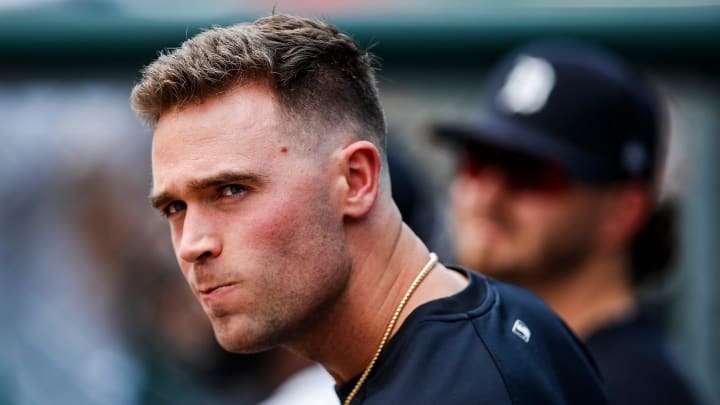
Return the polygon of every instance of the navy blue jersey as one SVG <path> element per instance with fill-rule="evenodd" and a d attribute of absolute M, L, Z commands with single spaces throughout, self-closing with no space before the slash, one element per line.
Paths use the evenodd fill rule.
<path fill-rule="evenodd" d="M 451 268 L 464 274 L 470 280 L 468 286 L 457 294 L 423 304 L 412 312 L 386 346 L 366 382 L 353 400 L 352 404 L 441 404 L 445 405 L 460 404 L 577 404 L 590 405 L 607 403 L 597 369 L 583 346 L 558 317 L 537 297 L 526 290 L 490 279 L 463 269 Z M 341 400 L 347 397 L 358 378 L 336 389 Z"/>
<path fill-rule="evenodd" d="M 665 344 L 664 333 L 659 324 L 647 316 L 641 314 L 607 325 L 596 332 L 586 340 L 587 347 L 594 356 L 605 382 L 610 403 L 614 405 L 625 405 L 646 403 L 656 405 L 673 405 L 678 404 L 689 405 L 698 404 L 699 400 L 684 377 Z"/>

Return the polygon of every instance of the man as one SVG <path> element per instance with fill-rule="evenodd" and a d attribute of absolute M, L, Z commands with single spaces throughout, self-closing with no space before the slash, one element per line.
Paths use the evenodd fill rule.
<path fill-rule="evenodd" d="M 152 205 L 168 218 L 175 254 L 185 278 L 211 321 L 218 342 L 227 350 L 246 354 L 280 345 L 319 363 L 333 376 L 343 403 L 385 404 L 550 403 L 604 403 L 594 368 L 582 348 L 558 318 L 529 293 L 461 270 L 444 268 L 404 223 L 392 199 L 384 152 L 385 124 L 377 93 L 370 55 L 330 24 L 302 18 L 276 15 L 247 24 L 212 29 L 192 38 L 148 66 L 131 96 L 134 110 L 155 127 L 152 149 Z"/>
<path fill-rule="evenodd" d="M 460 145 L 460 162 L 452 185 L 451 202 L 457 261 L 486 275 L 529 288 L 546 301 L 589 346 L 607 383 L 610 402 L 616 404 L 659 403 L 686 404 L 694 402 L 663 344 L 658 328 L 637 310 L 634 285 L 663 271 L 670 251 L 667 210 L 653 212 L 656 190 L 654 179 L 659 166 L 660 130 L 658 100 L 647 84 L 614 57 L 601 50 L 572 42 L 540 41 L 510 54 L 490 75 L 485 102 L 474 122 L 467 125 L 439 125 L 435 131 Z"/>

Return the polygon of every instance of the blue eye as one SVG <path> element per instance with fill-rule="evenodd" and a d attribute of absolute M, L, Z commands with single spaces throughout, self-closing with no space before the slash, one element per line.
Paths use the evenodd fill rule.
<path fill-rule="evenodd" d="M 185 209 L 186 205 L 184 202 L 178 201 L 174 201 L 170 203 L 163 209 L 163 214 L 167 216 L 170 216 L 175 214 L 184 209 Z"/>
<path fill-rule="evenodd" d="M 220 191 L 222 196 L 231 196 L 243 193 L 247 190 L 244 186 L 233 184 L 229 185 L 227 185 L 222 187 Z"/>

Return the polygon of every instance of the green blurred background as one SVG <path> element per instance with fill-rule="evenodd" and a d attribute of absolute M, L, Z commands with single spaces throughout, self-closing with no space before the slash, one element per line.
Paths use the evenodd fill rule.
<path fill-rule="evenodd" d="M 422 194 L 437 209 L 435 235 L 429 242 L 451 263 L 453 254 L 444 235 L 445 188 L 453 162 L 429 137 L 428 127 L 433 121 L 467 117 L 481 93 L 485 72 L 502 53 L 527 40 L 551 35 L 595 41 L 617 52 L 656 82 L 668 104 L 671 142 L 663 195 L 680 200 L 682 211 L 681 253 L 672 278 L 643 292 L 668 325 L 677 360 L 712 404 L 720 402 L 720 299 L 715 292 L 720 286 L 720 79 L 720 1 L 639 0 L 443 1 L 278 1 L 0 0 L 0 244 L 0 305 L 4 331 L 0 335 L 0 403 L 23 404 L 254 403 L 269 393 L 278 377 L 272 353 L 248 356 L 228 355 L 217 348 L 208 325 L 175 267 L 164 224 L 148 207 L 150 130 L 135 120 L 128 106 L 128 95 L 141 67 L 154 59 L 161 48 L 174 47 L 203 28 L 255 19 L 273 11 L 326 18 L 370 48 L 381 58 L 380 89 L 394 143 L 421 178 Z"/>

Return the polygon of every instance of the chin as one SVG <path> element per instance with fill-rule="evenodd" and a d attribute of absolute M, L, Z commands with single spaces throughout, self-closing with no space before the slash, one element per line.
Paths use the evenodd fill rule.
<path fill-rule="evenodd" d="M 218 324 L 218 321 L 213 321 L 213 328 L 217 342 L 223 349 L 229 352 L 241 354 L 250 354 L 270 350 L 278 344 L 272 344 L 269 339 L 263 338 L 250 333 L 247 329 L 237 328 L 227 324 Z"/>

